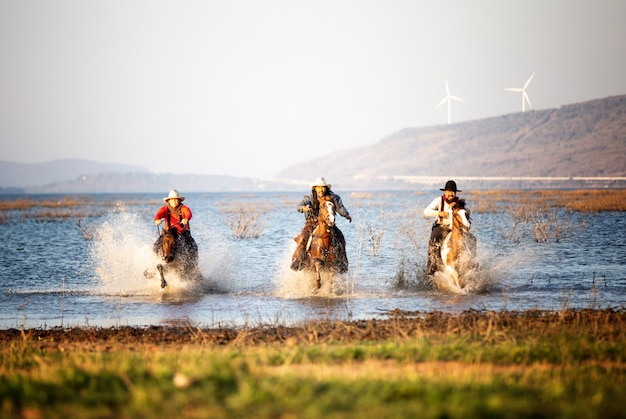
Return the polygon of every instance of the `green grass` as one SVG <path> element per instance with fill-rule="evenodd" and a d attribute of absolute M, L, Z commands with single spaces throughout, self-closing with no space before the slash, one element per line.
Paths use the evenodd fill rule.
<path fill-rule="evenodd" d="M 73 331 L 29 331 L 4 337 L 0 342 L 0 418 L 61 418 L 175 418 L 184 417 L 215 418 L 360 418 L 364 417 L 425 418 L 463 418 L 474 417 L 507 418 L 601 418 L 624 417 L 623 402 L 626 396 L 626 313 L 590 310 L 585 312 L 551 313 L 472 313 L 459 316 L 442 314 L 355 323 L 311 323 L 298 328 L 265 328 L 254 333 L 231 331 L 233 339 L 216 341 L 212 330 L 164 330 L 165 339 L 129 338 L 127 330 L 107 331 L 105 337 L 89 330 L 90 338 L 69 338 Z M 256 334 L 255 342 L 241 337 Z"/>

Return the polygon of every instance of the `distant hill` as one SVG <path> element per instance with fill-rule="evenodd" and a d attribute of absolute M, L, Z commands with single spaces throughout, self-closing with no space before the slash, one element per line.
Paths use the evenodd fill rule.
<path fill-rule="evenodd" d="M 353 148 L 301 162 L 282 170 L 276 179 L 265 180 L 227 176 L 156 174 L 137 166 L 102 163 L 84 160 L 57 160 L 49 162 L 28 164 L 0 161 L 0 194 L 15 193 L 94 193 L 117 192 L 165 192 L 174 186 L 187 192 L 279 190 L 283 191 L 307 189 L 313 179 L 322 175 L 337 188 L 344 190 L 431 188 L 450 178 L 461 180 L 463 188 L 502 187 L 626 187 L 626 94 L 547 110 L 532 111 L 448 125 L 403 129 L 371 145 Z M 519 178 L 550 177 L 549 181 L 509 180 Z M 577 177 L 604 177 L 618 180 L 588 181 Z"/>
<path fill-rule="evenodd" d="M 292 188 L 288 183 L 263 181 L 251 178 L 211 175 L 177 174 L 156 174 L 140 172 L 117 172 L 113 173 L 100 173 L 93 175 L 83 175 L 75 179 L 68 181 L 57 182 L 40 186 L 26 188 L 24 192 L 31 193 L 164 193 L 174 187 L 186 193 L 195 192 L 226 192 L 272 190 L 288 190 Z"/>
<path fill-rule="evenodd" d="M 13 191 L 17 188 L 24 188 L 49 184 L 51 183 L 72 180 L 84 175 L 92 175 L 100 173 L 121 172 L 148 172 L 145 168 L 131 165 L 102 163 L 88 160 L 72 159 L 63 159 L 45 162 L 35 163 L 22 163 L 0 160 L 0 191 L 4 189 Z"/>
<path fill-rule="evenodd" d="M 472 177 L 607 177 L 626 177 L 626 96 L 617 96 L 546 110 L 532 111 L 442 126 L 404 129 L 372 145 L 355 148 L 295 164 L 279 173 L 278 177 L 304 180 L 323 175 L 333 184 L 341 184 L 343 188 L 390 186 L 393 178 L 428 176 L 447 178 L 467 176 Z"/>

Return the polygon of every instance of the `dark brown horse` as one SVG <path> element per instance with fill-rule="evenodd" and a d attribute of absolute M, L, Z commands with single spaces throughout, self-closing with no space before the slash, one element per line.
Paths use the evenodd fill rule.
<path fill-rule="evenodd" d="M 466 284 L 466 279 L 463 275 L 469 270 L 476 266 L 475 262 L 476 252 L 476 244 L 475 237 L 469 231 L 471 224 L 469 214 L 464 205 L 464 201 L 460 200 L 458 204 L 454 206 L 450 214 L 451 220 L 451 230 L 444 239 L 441 246 L 441 256 L 443 264 L 443 270 L 452 277 L 456 286 L 460 288 L 464 288 Z"/>
<path fill-rule="evenodd" d="M 307 244 L 307 263 L 305 269 L 316 274 L 315 286 L 318 290 L 321 286 L 321 272 L 342 273 L 348 272 L 348 262 L 345 250 L 345 241 L 342 234 L 335 225 L 335 209 L 332 200 L 328 197 L 321 197 L 319 200 L 319 212 L 317 225 L 311 235 Z"/>
<path fill-rule="evenodd" d="M 175 272 L 183 279 L 196 280 L 201 280 L 202 276 L 198 267 L 198 251 L 195 242 L 189 233 L 179 235 L 175 229 L 163 229 L 160 238 L 155 245 L 155 252 L 161 253 L 161 257 L 164 263 L 156 265 L 161 278 L 161 287 L 164 288 L 168 285 L 164 274 L 171 270 Z"/>

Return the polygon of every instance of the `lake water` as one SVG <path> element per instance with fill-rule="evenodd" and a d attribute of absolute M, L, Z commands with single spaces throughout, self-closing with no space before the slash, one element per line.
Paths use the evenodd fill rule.
<path fill-rule="evenodd" d="M 443 274 L 436 277 L 437 287 L 426 287 L 425 262 L 430 223 L 422 217 L 422 210 L 439 192 L 417 194 L 409 191 L 354 194 L 338 191 L 352 216 L 352 224 L 339 216 L 338 226 L 346 235 L 350 272 L 334 278 L 315 293 L 308 275 L 291 271 L 288 267 L 304 217 L 294 209 L 304 193 L 224 193 L 188 194 L 185 203 L 193 210 L 192 233 L 199 246 L 201 270 L 205 279 L 197 284 L 168 276 L 169 286 L 163 291 L 157 278 L 145 279 L 143 272 L 158 262 L 150 251 L 158 232 L 151 219 L 162 202 L 162 195 L 95 195 L 85 197 L 88 204 L 70 217 L 34 216 L 42 208 L 3 212 L 0 225 L 0 328 L 48 328 L 62 326 L 190 325 L 194 327 L 292 325 L 311 319 L 353 320 L 386 317 L 391 310 L 461 312 L 465 310 L 511 310 L 581 308 L 624 308 L 626 291 L 626 217 L 618 211 L 595 214 L 558 211 L 558 224 L 562 231 L 551 233 L 546 242 L 535 242 L 529 226 L 518 226 L 512 234 L 513 218 L 505 208 L 488 213 L 474 212 L 472 229 L 477 238 L 480 269 L 474 273 L 466 289 L 455 288 Z M 249 208 L 257 208 L 255 226 L 262 228 L 258 238 L 237 239 L 228 224 L 236 221 L 239 208 L 249 214 Z M 27 199 L 47 201 L 63 197 L 30 195 Z M 77 225 L 79 219 L 87 236 Z M 471 194 L 467 202 L 472 209 Z"/>

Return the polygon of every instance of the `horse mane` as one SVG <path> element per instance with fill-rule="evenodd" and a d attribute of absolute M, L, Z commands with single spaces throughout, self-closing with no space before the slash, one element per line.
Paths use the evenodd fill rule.
<path fill-rule="evenodd" d="M 311 191 L 312 201 L 312 205 L 313 209 L 319 209 L 319 202 L 314 188 L 313 187 Z"/>
<path fill-rule="evenodd" d="M 470 209 L 466 207 L 466 200 L 461 198 L 456 201 L 455 208 L 462 209 L 463 209 L 466 211 L 466 215 L 469 222 L 471 223 Z"/>
<path fill-rule="evenodd" d="M 163 229 L 163 235 L 171 235 L 175 237 L 176 238 L 178 238 L 179 235 L 178 232 L 175 228 L 171 228 L 167 229 Z"/>

